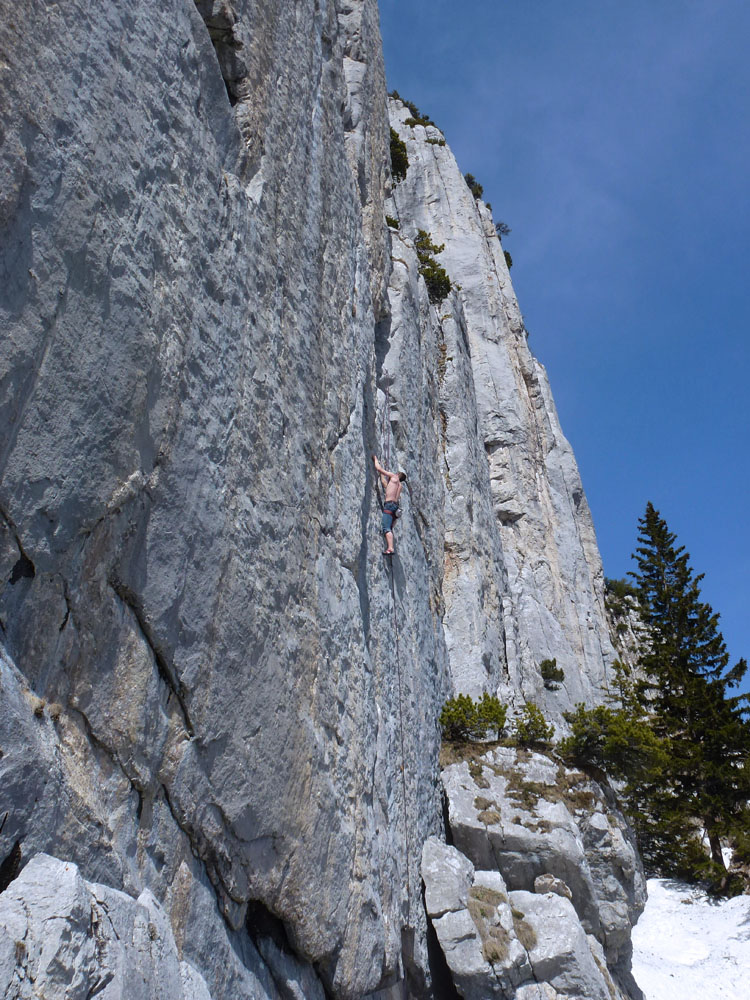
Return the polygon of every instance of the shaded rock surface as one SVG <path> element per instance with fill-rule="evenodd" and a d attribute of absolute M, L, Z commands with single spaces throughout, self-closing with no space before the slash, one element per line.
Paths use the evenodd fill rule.
<path fill-rule="evenodd" d="M 128 935 L 150 899 L 170 925 L 158 931 L 174 972 L 162 995 L 225 998 L 430 996 L 432 983 L 420 869 L 422 844 L 442 829 L 438 713 L 450 690 L 499 692 L 516 706 L 533 695 L 553 717 L 578 700 L 595 701 L 604 690 L 611 650 L 601 614 L 601 569 L 575 462 L 559 428 L 543 370 L 531 356 L 488 211 L 470 197 L 450 151 L 405 128 L 401 106 L 390 107 L 413 164 L 391 199 L 386 96 L 375 0 L 115 0 L 103 6 L 0 0 L 0 130 L 0 686 L 0 857 L 11 897 L 29 859 L 42 852 L 70 890 L 70 934 L 83 934 L 77 910 L 96 892 L 114 893 Z M 373 451 L 410 473 L 393 561 L 383 564 Z M 418 226 L 442 241 L 456 288 L 438 309 L 430 302 L 413 247 Z M 565 668 L 566 683 L 555 695 L 542 688 L 537 661 L 550 654 Z M 92 991 L 101 981 L 84 943 L 66 968 Z M 385 210 L 403 220 L 400 232 L 388 232 Z"/>

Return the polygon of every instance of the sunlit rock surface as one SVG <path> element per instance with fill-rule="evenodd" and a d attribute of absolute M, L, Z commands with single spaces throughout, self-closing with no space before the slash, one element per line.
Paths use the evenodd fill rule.
<path fill-rule="evenodd" d="M 514 970 L 513 988 L 530 979 L 545 981 L 560 994 L 605 997 L 615 988 L 625 996 L 640 996 L 630 974 L 631 930 L 645 904 L 645 879 L 630 827 L 616 807 L 612 791 L 541 754 L 500 747 L 477 758 L 445 767 L 442 777 L 447 799 L 451 847 L 430 841 L 423 854 L 423 876 L 426 886 L 426 906 L 461 996 L 481 995 L 480 981 L 502 973 L 505 978 Z M 445 923 L 442 914 L 477 908 L 481 901 L 497 909 L 484 915 L 489 927 L 504 926 L 504 935 L 492 934 L 479 922 L 472 937 L 463 937 L 454 915 Z M 525 946 L 529 967 L 523 976 L 508 944 L 510 932 L 502 913 L 509 900 L 515 915 L 515 937 Z M 486 872 L 501 881 L 494 896 L 468 887 L 486 884 Z M 465 957 L 471 939 L 474 959 L 469 973 Z M 519 911 L 533 931 L 519 931 Z M 507 981 L 498 996 L 514 996 Z M 489 958 L 494 949 L 499 954 L 495 962 Z M 467 976 L 472 986 L 458 984 Z"/>
<path fill-rule="evenodd" d="M 389 212 L 400 221 L 399 237 L 408 244 L 423 229 L 444 249 L 437 259 L 460 290 L 437 309 L 445 368 L 444 477 L 449 498 L 449 531 L 456 522 L 457 539 L 447 535 L 445 571 L 446 632 L 451 654 L 451 672 L 456 689 L 475 695 L 494 688 L 500 670 L 502 693 L 512 701 L 535 700 L 553 717 L 580 700 L 591 703 L 602 698 L 614 654 L 608 635 L 604 603 L 602 568 L 591 518 L 572 451 L 562 433 L 544 369 L 532 355 L 502 249 L 486 205 L 474 199 L 448 145 L 439 145 L 443 135 L 434 126 L 406 125 L 411 113 L 399 100 L 389 100 L 391 122 L 406 143 L 410 164 L 405 180 L 395 186 Z M 538 664 L 553 657 L 566 674 L 560 690 L 553 692 L 544 687 Z M 505 670 L 498 660 L 494 638 L 499 627 L 487 606 L 496 613 L 502 604 Z M 480 477 L 473 450 L 484 451 Z M 488 531 L 486 504 L 490 503 L 494 531 Z M 458 408 L 451 404 L 456 388 L 462 398 Z M 474 500 L 477 488 L 484 494 L 479 504 Z M 473 442 L 466 447 L 467 431 Z"/>
<path fill-rule="evenodd" d="M 210 995 L 201 974 L 186 962 L 180 962 L 169 919 L 148 889 L 136 900 L 125 893 L 84 881 L 75 865 L 40 854 L 34 857 L 4 895 L 0 921 L 0 986 L 5 997 L 65 997 L 76 1000 L 91 996 L 93 991 L 105 1000 L 128 996 L 129 1000 L 146 1000 L 161 995 L 183 1000 L 210 1000 Z"/>

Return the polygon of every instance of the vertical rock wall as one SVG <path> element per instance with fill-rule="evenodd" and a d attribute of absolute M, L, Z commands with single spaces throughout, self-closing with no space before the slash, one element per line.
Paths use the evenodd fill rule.
<path fill-rule="evenodd" d="M 77 900 L 96 882 L 135 899 L 152 892 L 170 923 L 163 939 L 186 996 L 239 997 L 431 995 L 420 863 L 423 842 L 441 830 L 437 715 L 449 690 L 499 690 L 516 703 L 541 691 L 535 660 L 553 654 L 566 668 L 566 687 L 549 712 L 600 692 L 609 649 L 599 627 L 600 567 L 574 461 L 558 427 L 543 373 L 529 353 L 488 214 L 470 198 L 449 151 L 404 128 L 413 166 L 395 194 L 402 231 L 387 231 L 388 123 L 376 0 L 115 0 L 103 6 L 0 0 L 0 128 L 0 686 L 0 862 L 43 852 L 78 865 Z M 383 561 L 373 451 L 409 470 L 395 559 Z M 430 304 L 412 248 L 417 225 L 445 240 L 448 271 L 463 287 L 437 310 Z"/>
<path fill-rule="evenodd" d="M 418 870 L 421 841 L 438 826 L 436 713 L 446 688 L 442 635 L 427 562 L 440 567 L 440 549 L 426 554 L 416 533 L 403 532 L 411 577 L 383 566 L 370 452 L 377 450 L 373 398 L 376 322 L 385 305 L 387 237 L 382 208 L 388 165 L 384 81 L 375 3 L 129 1 L 98 8 L 35 2 L 6 4 L 2 14 L 3 155 L 0 505 L 3 535 L 2 639 L 21 676 L 8 664 L 6 686 L 43 700 L 36 721 L 61 769 L 43 794 L 58 798 L 54 822 L 40 826 L 29 802 L 14 801 L 2 832 L 4 854 L 20 838 L 25 856 L 39 849 L 79 862 L 83 875 L 136 894 L 149 885 L 170 906 L 173 923 L 217 996 L 229 995 L 222 957 L 192 935 L 194 914 L 210 885 L 219 931 L 270 941 L 265 922 L 278 919 L 287 943 L 339 995 L 359 996 L 401 975 L 424 925 Z M 4 767 L 22 765 L 5 748 Z"/>
<path fill-rule="evenodd" d="M 410 164 L 405 180 L 395 186 L 389 212 L 398 217 L 402 256 L 414 269 L 413 240 L 421 229 L 445 250 L 436 256 L 457 288 L 434 312 L 442 349 L 443 470 L 448 516 L 445 556 L 445 624 L 454 688 L 475 695 L 484 690 L 498 690 L 513 703 L 534 699 L 554 718 L 578 701 L 595 702 L 607 686 L 607 668 L 613 658 L 605 614 L 602 569 L 591 518 L 571 448 L 562 433 L 544 369 L 529 351 L 524 326 L 489 210 L 472 195 L 441 132 L 433 126 L 405 124 L 411 113 L 399 100 L 390 99 L 391 123 L 406 143 Z M 561 687 L 553 692 L 544 688 L 538 664 L 553 657 L 566 674 Z M 504 630 L 504 650 L 497 639 Z"/>

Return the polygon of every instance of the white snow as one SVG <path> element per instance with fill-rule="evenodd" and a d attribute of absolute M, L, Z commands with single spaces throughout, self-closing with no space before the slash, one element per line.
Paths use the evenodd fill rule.
<path fill-rule="evenodd" d="M 650 879 L 648 883 L 648 901 L 644 912 L 633 931 L 633 973 L 647 1000 L 683 1000 L 705 998 L 712 1000 L 746 1000 L 750 995 L 750 895 L 716 903 L 694 887 L 668 880 Z"/>

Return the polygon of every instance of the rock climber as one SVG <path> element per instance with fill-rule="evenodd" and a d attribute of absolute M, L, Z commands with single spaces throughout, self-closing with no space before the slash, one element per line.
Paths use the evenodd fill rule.
<path fill-rule="evenodd" d="M 380 476 L 385 492 L 385 499 L 382 518 L 382 530 L 385 536 L 387 548 L 383 551 L 385 555 L 392 555 L 394 551 L 393 525 L 399 514 L 399 501 L 403 486 L 407 478 L 406 473 L 402 471 L 398 473 L 388 471 L 381 466 L 376 456 L 372 455 L 376 471 Z"/>

